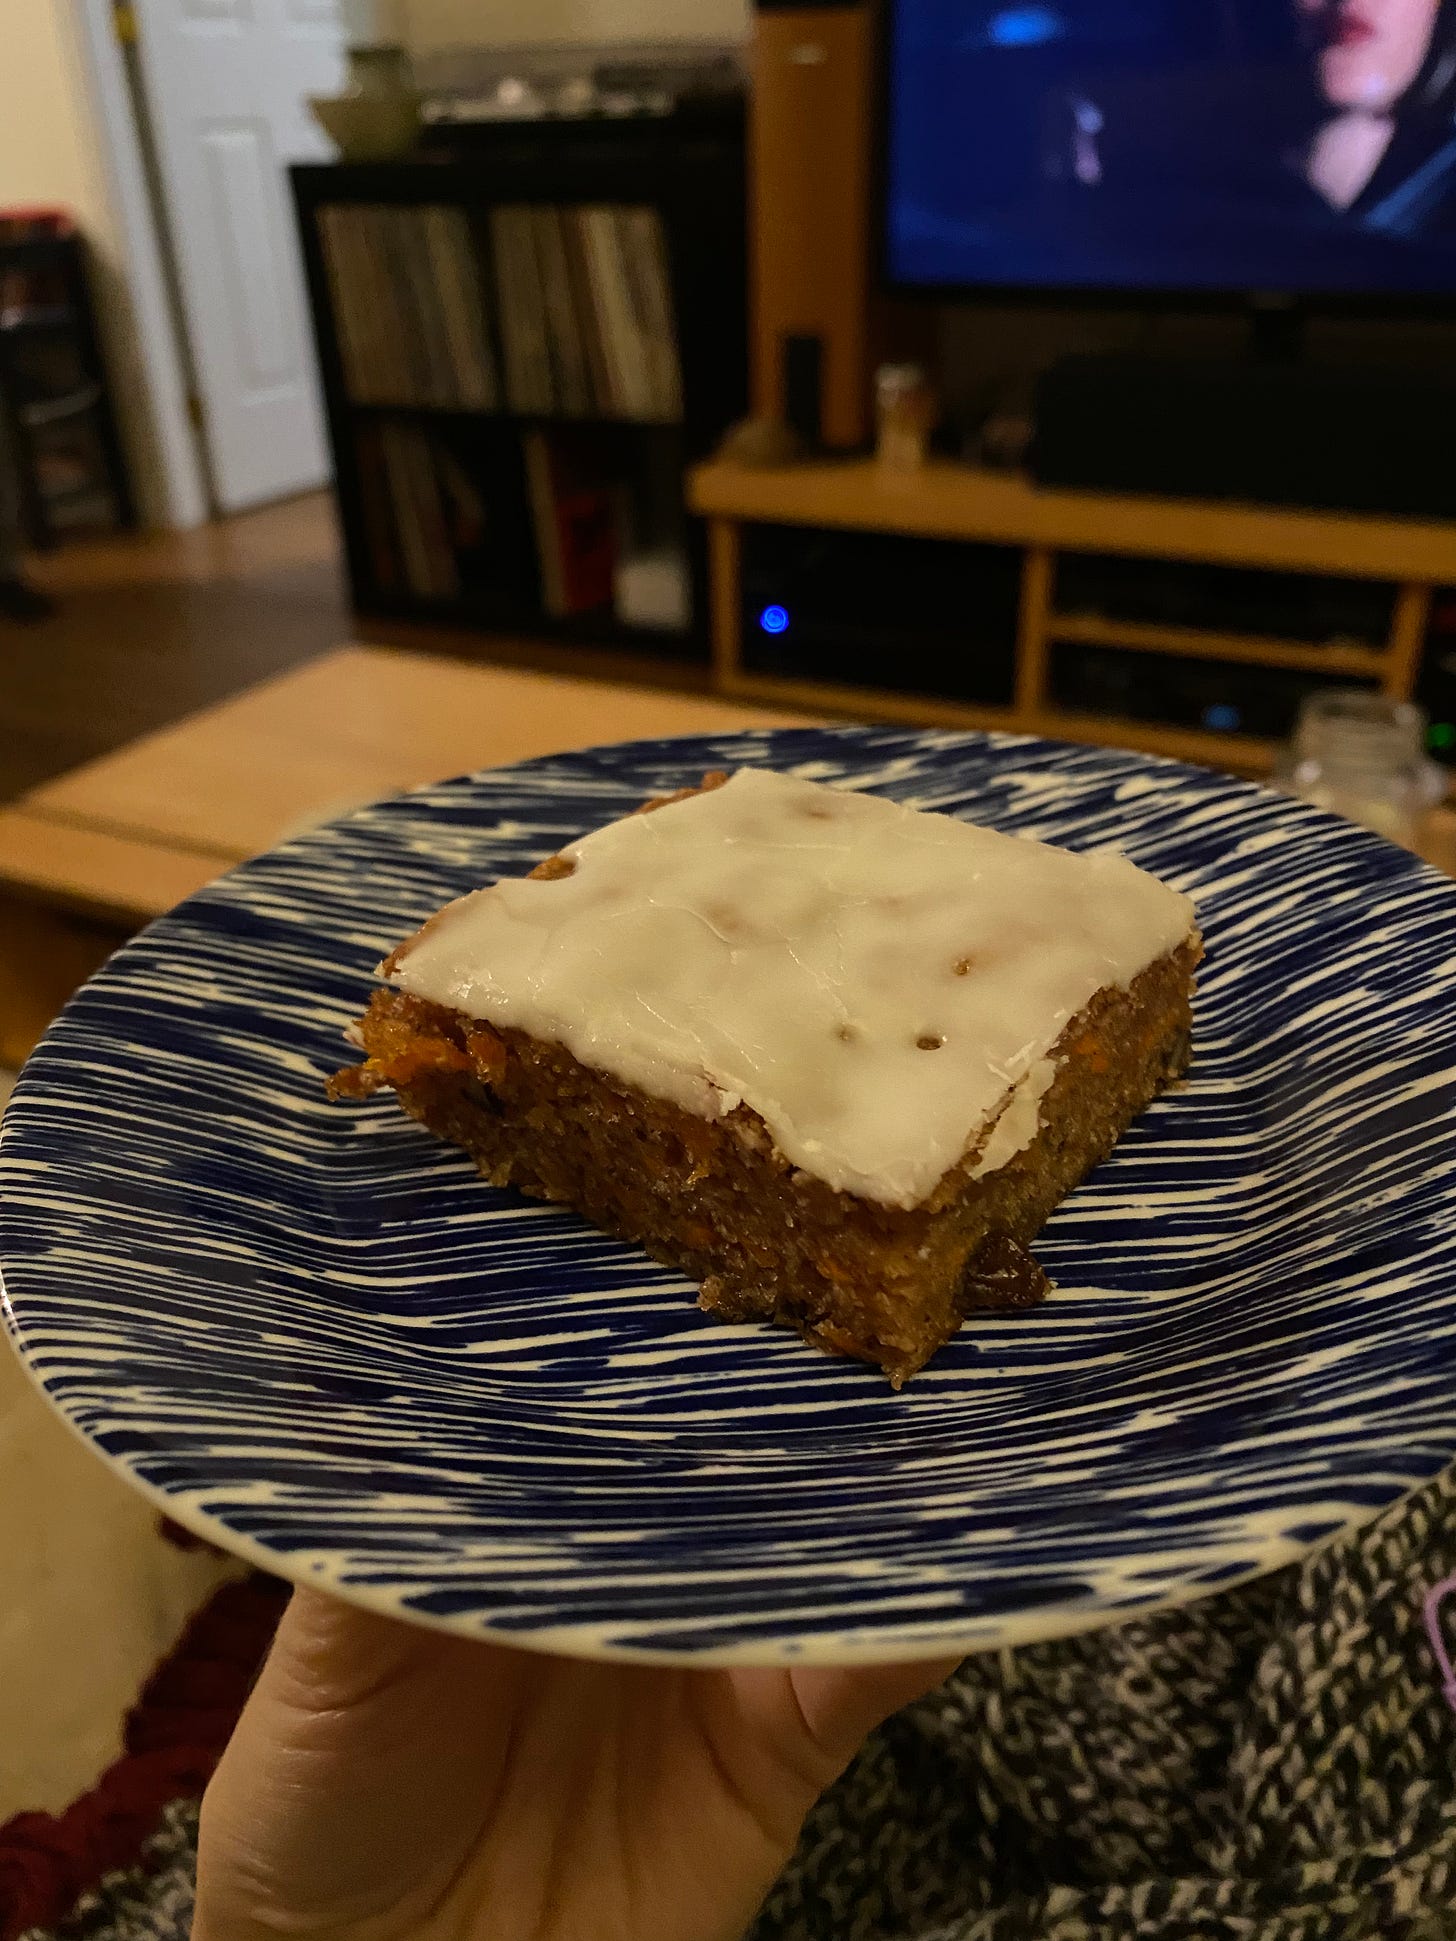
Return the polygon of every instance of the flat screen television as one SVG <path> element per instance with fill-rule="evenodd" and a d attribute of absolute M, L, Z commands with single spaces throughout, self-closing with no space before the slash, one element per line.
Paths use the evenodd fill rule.
<path fill-rule="evenodd" d="M 1456 0 L 1001 0 L 887 0 L 883 259 L 888 283 L 905 289 L 1402 299 L 1443 299 L 1456 295 Z"/>

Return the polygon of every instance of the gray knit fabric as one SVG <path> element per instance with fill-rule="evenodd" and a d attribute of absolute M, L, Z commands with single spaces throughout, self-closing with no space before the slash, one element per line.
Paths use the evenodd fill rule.
<path fill-rule="evenodd" d="M 1387 1941 L 1452 1941 L 1456 1936 L 1456 1725 L 1421 1615 L 1430 1587 L 1456 1572 L 1456 1482 L 1449 1475 L 1367 1530 L 1252 1588 L 1118 1629 L 972 1661 L 937 1695 L 889 1722 L 809 1819 L 797 1856 L 769 1898 L 750 1941 Z M 181 1941 L 188 1931 L 194 1817 L 175 1808 L 151 1856 L 152 1876 L 125 1875 L 86 1905 L 75 1933 L 87 1941 Z"/>
<path fill-rule="evenodd" d="M 1360 1941 L 1456 1938 L 1456 1726 L 1421 1616 L 1428 1589 L 1456 1570 L 1456 1481 L 1449 1475 L 1371 1528 L 1254 1587 L 1136 1624 L 970 1662 L 937 1696 L 890 1722 L 810 1819 L 797 1858 L 771 1897 L 752 1941 L 1174 1941 Z"/>
<path fill-rule="evenodd" d="M 194 1900 L 198 1802 L 180 1799 L 165 1809 L 159 1829 L 143 1850 L 137 1867 L 112 1874 L 80 1901 L 62 1930 L 66 1941 L 186 1941 L 191 1929 Z M 55 1941 L 41 1929 L 28 1929 L 19 1941 Z"/>

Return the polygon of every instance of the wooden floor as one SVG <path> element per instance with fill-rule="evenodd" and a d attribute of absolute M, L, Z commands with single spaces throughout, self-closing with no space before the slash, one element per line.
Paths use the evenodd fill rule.
<path fill-rule="evenodd" d="M 75 544 L 31 562 L 32 577 L 60 603 L 56 617 L 35 628 L 0 620 L 0 800 L 5 800 L 202 707 L 351 640 L 627 684 L 705 693 L 709 684 L 708 667 L 602 650 L 597 651 L 398 622 L 363 621 L 350 614 L 332 498 L 321 492 L 235 517 L 191 533 L 141 535 Z"/>
<path fill-rule="evenodd" d="M 143 535 L 75 544 L 33 562 L 34 577 L 60 604 L 55 619 L 25 628 L 0 620 L 0 800 L 342 642 L 351 632 L 331 499 L 318 493 L 184 534 Z"/>

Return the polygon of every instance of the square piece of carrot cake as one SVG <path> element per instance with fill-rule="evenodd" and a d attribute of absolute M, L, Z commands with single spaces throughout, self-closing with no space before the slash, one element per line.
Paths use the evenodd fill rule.
<path fill-rule="evenodd" d="M 787 774 L 749 769 L 665 800 L 576 840 L 526 878 L 503 880 L 448 905 L 391 954 L 357 1036 L 366 1060 L 332 1081 L 336 1096 L 362 1097 L 386 1085 L 428 1129 L 466 1149 L 493 1183 L 567 1205 L 701 1283 L 701 1306 L 726 1319 L 781 1322 L 818 1346 L 880 1365 L 898 1388 L 980 1307 L 1027 1305 L 1047 1286 L 1026 1248 L 1051 1212 L 1189 1060 L 1193 977 L 1201 951 L 1192 902 L 1112 851 L 1078 854 Z"/>

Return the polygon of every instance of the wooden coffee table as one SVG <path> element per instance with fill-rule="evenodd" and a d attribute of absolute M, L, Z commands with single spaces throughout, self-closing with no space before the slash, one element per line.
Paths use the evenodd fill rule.
<path fill-rule="evenodd" d="M 123 939 L 232 866 L 312 824 L 402 789 L 475 769 L 598 742 L 801 723 L 808 718 L 692 696 L 553 677 L 351 645 L 50 781 L 0 811 L 0 1066 L 18 1066 L 70 994 Z"/>
<path fill-rule="evenodd" d="M 594 683 L 373 648 L 346 647 L 48 782 L 0 812 L 0 1066 L 17 1067 L 75 988 L 129 935 L 231 866 L 314 823 L 404 788 L 475 769 L 598 742 L 799 723 L 807 718 L 686 695 Z M 1421 853 L 1456 875 L 1456 815 L 1442 809 L 1430 821 Z"/>

